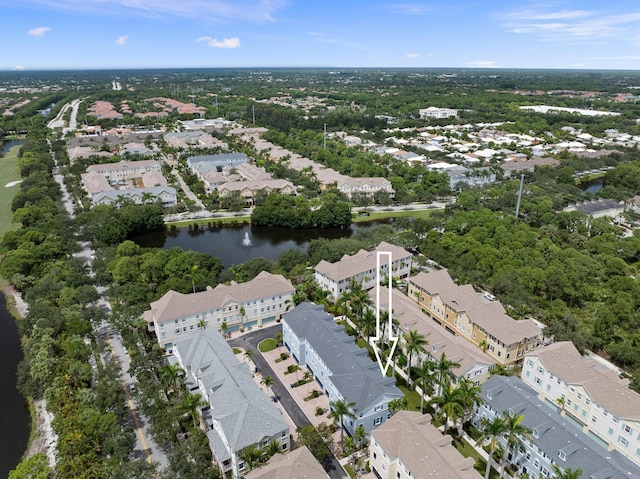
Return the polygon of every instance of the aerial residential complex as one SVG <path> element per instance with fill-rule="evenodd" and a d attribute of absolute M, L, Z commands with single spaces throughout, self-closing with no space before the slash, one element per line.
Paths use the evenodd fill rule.
<path fill-rule="evenodd" d="M 168 350 L 172 349 L 175 341 L 183 336 L 203 329 L 212 328 L 229 332 L 273 323 L 285 313 L 295 289 L 289 281 L 280 275 L 276 275 L 263 271 L 252 280 L 242 283 L 220 284 L 213 288 L 208 287 L 206 291 L 184 294 L 171 290 L 158 300 L 152 303 L 150 309 L 143 314 L 150 331 L 154 331 L 161 346 Z"/>
<path fill-rule="evenodd" d="M 276 454 L 264 465 L 245 474 L 245 479 L 294 479 L 298 478 L 311 479 L 329 479 L 328 475 L 306 446 L 302 446 L 292 451 L 281 454 Z"/>
<path fill-rule="evenodd" d="M 411 271 L 411 262 L 412 254 L 403 248 L 383 241 L 371 252 L 361 250 L 353 255 L 344 255 L 339 261 L 332 263 L 322 260 L 315 268 L 315 278 L 320 287 L 329 292 L 332 299 L 337 300 L 341 294 L 348 290 L 351 281 L 361 283 L 364 289 L 373 288 L 376 284 L 377 252 L 391 252 L 392 267 L 391 276 L 396 279 L 407 278 Z M 389 255 L 381 255 L 380 268 L 383 275 L 389 275 L 388 267 Z"/>
<path fill-rule="evenodd" d="M 483 417 L 490 422 L 495 416 L 503 417 L 508 414 L 523 415 L 522 425 L 531 430 L 531 439 L 520 438 L 523 446 L 510 449 L 508 453 L 509 460 L 518 466 L 516 472 L 522 474 L 527 473 L 533 479 L 553 477 L 553 464 L 564 470 L 582 470 L 582 478 L 599 479 L 619 479 L 640 477 L 640 468 L 617 451 L 608 451 L 599 444 L 592 437 L 579 433 L 574 423 L 565 416 L 558 413 L 555 407 L 550 408 L 538 399 L 536 392 L 517 377 L 496 376 L 491 377 L 482 387 L 482 403 L 477 403 L 472 422 L 478 428 Z M 507 446 L 505 438 L 501 437 L 502 448 Z"/>
<path fill-rule="evenodd" d="M 629 379 L 622 379 L 617 371 L 606 368 L 598 361 L 589 357 L 583 357 L 571 342 L 564 341 L 552 344 L 538 349 L 526 355 L 521 376 L 522 380 L 536 392 L 541 400 L 560 411 L 564 418 L 605 448 L 611 451 L 616 450 L 640 466 L 640 395 L 628 387 Z"/>
<path fill-rule="evenodd" d="M 175 360 L 186 373 L 185 381 L 188 389 L 192 392 L 198 393 L 210 405 L 201 410 L 202 418 L 213 456 L 218 468 L 228 477 L 239 477 L 248 469 L 247 465 L 238 454 L 249 445 L 262 449 L 273 439 L 279 444 L 282 451 L 290 449 L 290 436 L 289 425 L 280 412 L 254 381 L 246 363 L 238 361 L 237 357 L 218 331 L 210 329 L 180 340 L 175 345 Z"/>
<path fill-rule="evenodd" d="M 282 316 L 284 344 L 298 363 L 307 367 L 330 401 L 344 400 L 353 404 L 352 411 L 355 415 L 355 419 L 345 418 L 343 426 L 351 436 L 360 425 L 368 433 L 386 421 L 392 415 L 388 407 L 389 402 L 403 397 L 403 393 L 395 385 L 395 379 L 383 376 L 377 363 L 370 360 L 365 349 L 359 348 L 345 332 L 341 325 L 335 324 L 333 316 L 325 312 L 323 306 L 310 303 L 303 303 Z"/>
<path fill-rule="evenodd" d="M 444 355 L 449 360 L 461 365 L 452 370 L 458 379 L 465 378 L 477 386 L 487 380 L 496 363 L 490 356 L 469 342 L 459 336 L 452 335 L 436 324 L 423 313 L 417 304 L 397 289 L 392 289 L 393 318 L 398 321 L 399 328 L 402 333 L 407 333 L 415 331 L 424 336 L 428 343 L 425 347 L 428 353 L 412 354 L 412 366 L 420 365 L 425 360 L 437 362 Z M 380 288 L 380 308 L 388 311 L 388 288 Z M 401 347 L 407 342 L 402 334 L 399 345 Z M 375 304 L 375 292 L 371 291 L 370 295 L 373 304 Z"/>
<path fill-rule="evenodd" d="M 474 469 L 475 459 L 463 457 L 453 445 L 451 436 L 444 435 L 431 424 L 431 418 L 429 414 L 424 415 L 419 412 L 399 411 L 383 425 L 371 433 L 369 452 L 369 461 L 371 469 L 377 478 L 386 479 L 480 479 L 483 477 Z"/>
<path fill-rule="evenodd" d="M 500 301 L 489 300 L 487 295 L 481 295 L 470 285 L 459 286 L 455 284 L 446 269 L 426 273 L 422 272 L 408 280 L 409 286 L 409 297 L 418 303 L 425 314 L 451 334 L 460 336 L 482 349 L 499 364 L 509 366 L 522 363 L 524 354 L 536 348 L 542 341 L 542 330 L 531 318 L 518 321 L 507 315 Z"/>

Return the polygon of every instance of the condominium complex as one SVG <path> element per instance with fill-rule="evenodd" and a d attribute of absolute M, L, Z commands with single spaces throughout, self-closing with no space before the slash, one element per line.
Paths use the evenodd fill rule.
<path fill-rule="evenodd" d="M 457 286 L 445 269 L 428 273 L 420 273 L 414 277 L 409 278 L 409 297 L 418 303 L 425 314 L 451 334 L 462 337 L 483 350 L 499 364 L 509 366 L 522 363 L 524 354 L 536 348 L 542 341 L 542 330 L 532 319 L 516 320 L 507 315 L 500 301 L 489 300 L 488 296 L 477 293 L 471 285 Z"/>
<path fill-rule="evenodd" d="M 348 291 L 351 280 L 361 284 L 365 290 L 375 287 L 377 279 L 376 273 L 378 252 L 391 254 L 391 276 L 396 279 L 407 278 L 411 271 L 411 262 L 412 254 L 403 248 L 383 241 L 371 252 L 361 250 L 353 255 L 344 255 L 339 261 L 332 263 L 322 260 L 315 268 L 315 280 L 322 289 L 329 291 L 331 297 L 335 302 L 343 292 Z M 380 264 L 380 269 L 383 276 L 389 276 L 389 255 L 381 255 Z"/>
<path fill-rule="evenodd" d="M 403 394 L 395 385 L 395 379 L 383 376 L 377 363 L 370 360 L 365 349 L 359 348 L 345 332 L 342 326 L 335 324 L 333 316 L 325 312 L 323 306 L 310 303 L 302 303 L 291 311 L 283 315 L 283 336 L 284 344 L 298 363 L 307 367 L 330 401 L 344 400 L 354 404 L 351 408 L 356 418 L 345 418 L 343 426 L 351 436 L 360 425 L 368 433 L 386 421 L 391 415 L 388 405 L 391 400 L 403 398 Z"/>
<path fill-rule="evenodd" d="M 449 360 L 459 364 L 460 366 L 452 370 L 458 379 L 465 378 L 477 386 L 481 384 L 488 379 L 496 363 L 491 357 L 475 346 L 461 337 L 452 335 L 436 324 L 425 315 L 417 304 L 397 289 L 392 289 L 392 300 L 393 318 L 397 320 L 399 329 L 403 333 L 415 331 L 423 336 L 429 342 L 425 347 L 427 353 L 413 354 L 411 360 L 411 366 L 417 366 L 426 360 L 436 362 L 440 360 L 443 355 Z M 380 309 L 388 311 L 388 288 L 380 288 Z M 403 348 L 406 342 L 404 334 L 400 337 L 399 347 Z M 370 294 L 373 305 L 376 299 L 374 290 Z"/>
<path fill-rule="evenodd" d="M 239 477 L 249 469 L 239 453 L 249 445 L 263 450 L 273 439 L 277 442 L 282 451 L 290 450 L 290 434 L 289 425 L 280 412 L 255 382 L 246 363 L 239 361 L 229 345 L 218 331 L 211 329 L 187 337 L 175 343 L 175 360 L 186 373 L 185 381 L 188 390 L 193 393 L 197 393 L 210 405 L 201 410 L 202 420 L 216 465 L 226 477 Z"/>
<path fill-rule="evenodd" d="M 277 321 L 287 309 L 295 289 L 289 280 L 280 275 L 276 275 L 263 271 L 252 280 L 242 283 L 220 284 L 213 288 L 209 287 L 204 291 L 195 293 L 185 294 L 171 290 L 157 301 L 150 304 L 151 308 L 143 314 L 150 331 L 154 331 L 161 346 L 166 349 L 171 350 L 175 341 L 185 335 L 209 328 L 231 332 L 245 328 L 258 327 Z"/>
<path fill-rule="evenodd" d="M 327 479 L 330 478 L 306 446 L 302 446 L 292 451 L 281 454 L 276 454 L 264 465 L 245 474 L 245 479 Z"/>
<path fill-rule="evenodd" d="M 537 393 L 539 398 L 550 406 L 559 410 L 565 419 L 609 451 L 616 450 L 640 466 L 640 394 L 628 388 L 629 380 L 621 378 L 618 372 L 608 368 L 594 358 L 583 357 L 571 342 L 564 341 L 540 348 L 526 355 L 520 379 Z"/>
<path fill-rule="evenodd" d="M 481 479 L 482 477 L 474 468 L 475 462 L 473 458 L 464 458 L 453 445 L 451 436 L 444 435 L 431 424 L 431 415 L 410 411 L 399 411 L 378 429 L 372 432 L 369 449 L 369 463 L 372 471 L 378 479 L 431 479 L 435 478 L 452 479 Z"/>
<path fill-rule="evenodd" d="M 427 108 L 419 110 L 419 114 L 421 119 L 433 118 L 438 119 L 446 118 L 451 117 L 457 117 L 458 112 L 456 109 L 444 108 L 440 108 L 431 106 Z"/>
<path fill-rule="evenodd" d="M 640 477 L 640 468 L 617 451 L 608 451 L 587 435 L 579 433 L 574 423 L 553 408 L 548 407 L 538 399 L 536 392 L 517 377 L 495 376 L 491 377 L 482 387 L 481 397 L 483 401 L 476 404 L 472 423 L 478 428 L 483 418 L 490 421 L 497 416 L 503 417 L 508 414 L 523 416 L 521 424 L 531 431 L 529 439 L 520 436 L 521 445 L 507 449 L 507 458 L 515 467 L 515 472 L 519 474 L 527 474 L 533 479 L 553 478 L 553 465 L 558 466 L 562 471 L 581 469 L 583 478 L 598 479 L 619 479 Z M 506 438 L 500 437 L 502 447 L 506 449 Z"/>

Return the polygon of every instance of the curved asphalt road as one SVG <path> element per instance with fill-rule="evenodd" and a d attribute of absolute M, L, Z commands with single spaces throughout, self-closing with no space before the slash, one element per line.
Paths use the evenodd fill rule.
<path fill-rule="evenodd" d="M 228 341 L 229 345 L 233 347 L 240 347 L 246 350 L 251 349 L 254 353 L 251 358 L 254 363 L 260 370 L 264 376 L 271 376 L 275 381 L 271 388 L 274 394 L 282 404 L 296 426 L 301 427 L 311 424 L 296 402 L 290 394 L 287 387 L 283 384 L 259 351 L 257 347 L 258 343 L 264 339 L 273 337 L 276 332 L 281 332 L 282 328 L 280 324 L 266 328 L 261 328 L 256 331 L 246 334 L 242 336 Z M 322 466 L 332 479 L 341 479 L 345 478 L 342 467 L 333 453 L 332 453 Z"/>

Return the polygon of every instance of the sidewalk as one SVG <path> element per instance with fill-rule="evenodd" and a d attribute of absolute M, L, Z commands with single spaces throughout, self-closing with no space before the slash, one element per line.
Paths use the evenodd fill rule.
<path fill-rule="evenodd" d="M 285 374 L 289 366 L 297 364 L 291 355 L 286 359 L 278 362 L 275 361 L 280 359 L 281 352 L 289 354 L 286 347 L 282 346 L 271 351 L 262 354 L 283 384 L 289 387 L 290 394 L 312 424 L 316 426 L 322 423 L 333 424 L 333 418 L 328 418 L 329 410 L 329 398 L 323 393 L 316 398 L 305 401 L 304 398 L 307 397 L 315 390 L 322 392 L 320 386 L 314 381 L 308 383 L 297 387 L 290 387 L 288 386 L 303 378 L 304 374 L 308 370 L 302 366 L 298 371 L 289 374 Z M 338 429 L 333 435 L 333 445 L 332 450 L 336 456 L 340 456 L 340 432 Z M 324 412 L 320 415 L 315 414 L 318 408 L 322 408 Z"/>

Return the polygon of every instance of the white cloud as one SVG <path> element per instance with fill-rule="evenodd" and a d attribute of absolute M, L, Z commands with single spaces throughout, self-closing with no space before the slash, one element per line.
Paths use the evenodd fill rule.
<path fill-rule="evenodd" d="M 26 67 L 22 65 L 16 65 L 16 66 L 12 68 L 12 70 L 17 71 L 22 71 L 26 70 Z"/>
<path fill-rule="evenodd" d="M 407 53 L 405 56 L 405 58 L 410 59 L 414 59 L 419 57 L 419 54 L 415 53 Z"/>
<path fill-rule="evenodd" d="M 607 15 L 597 11 L 577 10 L 537 11 L 529 9 L 506 13 L 499 16 L 503 21 L 503 26 L 510 32 L 520 34 L 533 34 L 546 41 L 577 41 L 583 43 L 593 43 L 599 39 L 610 38 L 624 36 L 628 33 L 635 33 L 640 25 L 640 12 L 632 12 L 615 15 Z"/>
<path fill-rule="evenodd" d="M 210 47 L 215 48 L 220 48 L 231 49 L 240 47 L 240 42 L 239 38 L 235 37 L 228 38 L 220 40 L 213 38 L 209 36 L 204 36 L 197 39 L 196 43 L 206 42 Z"/>
<path fill-rule="evenodd" d="M 118 37 L 115 41 L 116 44 L 122 46 L 127 44 L 128 39 L 128 35 L 125 35 Z"/>
<path fill-rule="evenodd" d="M 51 31 L 51 27 L 36 27 L 38 28 L 34 28 L 27 31 L 27 34 L 31 36 L 44 36 L 47 32 Z"/>
<path fill-rule="evenodd" d="M 469 62 L 468 63 L 468 67 L 477 68 L 498 68 L 497 63 L 496 61 L 484 60 L 477 60 Z"/>
<path fill-rule="evenodd" d="M 219 22 L 234 20 L 245 20 L 257 22 L 269 22 L 274 21 L 274 15 L 288 4 L 288 0 L 177 0 L 30 0 L 20 0 L 25 4 L 37 4 L 44 5 L 52 9 L 77 12 L 81 11 L 99 15 L 109 14 L 120 15 L 129 15 L 134 14 L 159 18 L 170 16 L 186 18 L 196 18 Z"/>
<path fill-rule="evenodd" d="M 389 4 L 383 7 L 384 9 L 390 12 L 395 14 L 410 15 L 423 15 L 428 14 L 429 10 L 426 6 L 419 4 L 403 3 L 398 4 Z"/>

